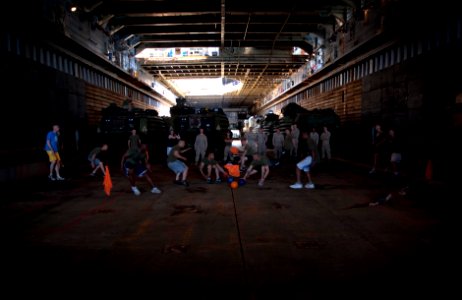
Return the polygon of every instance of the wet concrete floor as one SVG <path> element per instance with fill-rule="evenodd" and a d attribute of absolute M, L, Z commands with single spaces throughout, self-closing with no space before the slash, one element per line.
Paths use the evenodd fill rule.
<path fill-rule="evenodd" d="M 445 204 L 454 201 L 450 193 L 441 193 L 442 188 L 427 188 L 401 195 L 397 192 L 406 182 L 393 183 L 385 174 L 369 176 L 366 169 L 333 160 L 329 165 L 320 165 L 312 172 L 316 190 L 288 188 L 295 180 L 294 164 L 273 167 L 264 187 L 257 186 L 258 174 L 251 177 L 245 185 L 232 190 L 227 183 L 208 184 L 201 178 L 196 168 L 191 166 L 188 188 L 172 184 L 173 174 L 162 164 L 155 164 L 152 178 L 163 194 L 151 194 L 147 182 L 139 181 L 141 196 L 132 195 L 127 179 L 116 169 L 111 170 L 113 188 L 110 197 L 105 196 L 101 177 L 95 178 L 83 174 L 70 176 L 63 182 L 50 182 L 43 178 L 4 184 L 1 193 L 2 251 L 2 272 L 7 275 L 1 280 L 4 287 L 13 289 L 17 296 L 29 293 L 52 296 L 53 292 L 65 287 L 69 294 L 90 291 L 109 295 L 129 291 L 134 299 L 136 293 L 148 293 L 149 298 L 242 299 L 324 299 L 339 295 L 359 298 L 400 295 L 417 296 L 450 292 L 454 279 L 447 271 L 455 266 L 457 257 L 454 245 L 455 227 L 451 209 Z M 390 201 L 376 206 L 369 206 L 370 202 L 382 200 L 391 190 L 394 194 Z"/>

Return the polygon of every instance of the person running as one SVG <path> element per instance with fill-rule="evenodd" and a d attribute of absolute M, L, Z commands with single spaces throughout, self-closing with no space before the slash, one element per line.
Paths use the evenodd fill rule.
<path fill-rule="evenodd" d="M 58 139 L 60 127 L 56 124 L 52 126 L 52 130 L 47 133 L 46 140 L 44 148 L 49 158 L 49 162 L 50 162 L 48 179 L 53 181 L 56 180 L 65 180 L 60 175 L 61 158 L 59 154 L 59 143 Z M 56 174 L 56 179 L 53 175 L 54 171 Z"/>
<path fill-rule="evenodd" d="M 205 158 L 205 154 L 207 150 L 208 146 L 208 139 L 204 132 L 204 128 L 201 127 L 199 130 L 199 134 L 196 136 L 194 145 L 195 155 L 195 162 L 197 166 L 203 158 Z"/>
<path fill-rule="evenodd" d="M 224 140 L 225 146 L 224 148 L 223 159 L 224 162 L 229 162 L 231 159 L 233 154 L 230 151 L 232 146 L 233 138 L 233 133 L 229 129 L 226 133 Z"/>
<path fill-rule="evenodd" d="M 300 153 L 304 158 L 296 164 L 296 176 L 297 180 L 295 184 L 290 185 L 290 188 L 295 189 L 300 189 L 304 187 L 308 189 L 314 189 L 315 187 L 310 174 L 310 168 L 312 167 L 315 157 L 314 143 L 312 139 L 310 139 L 307 132 L 302 132 L 302 141 L 300 144 Z M 305 173 L 308 181 L 305 185 L 302 184 L 301 173 L 302 169 Z"/>
<path fill-rule="evenodd" d="M 121 162 L 121 167 L 124 171 L 124 173 L 128 178 L 131 185 L 131 189 L 136 196 L 142 194 L 136 185 L 136 178 L 145 178 L 147 182 L 151 185 L 151 193 L 160 194 L 161 190 L 156 187 L 150 177 L 149 173 L 151 173 L 151 167 L 148 161 L 147 148 L 145 144 L 141 144 L 140 148 L 136 147 L 127 150 L 123 156 Z"/>
<path fill-rule="evenodd" d="M 108 145 L 106 144 L 101 145 L 103 146 L 96 147 L 89 153 L 88 158 L 89 161 L 93 170 L 90 175 L 95 177 L 97 170 L 101 170 L 102 174 L 105 175 L 105 167 L 101 156 L 108 150 Z"/>
<path fill-rule="evenodd" d="M 207 180 L 207 183 L 212 183 L 211 174 L 213 169 L 215 173 L 215 183 L 221 183 L 220 173 L 224 175 L 226 178 L 227 174 L 225 171 L 219 164 L 215 159 L 215 156 L 213 152 L 209 152 L 206 157 L 202 160 L 199 166 L 200 173 L 201 173 L 203 177 Z M 204 167 L 207 171 L 207 175 L 204 171 Z"/>

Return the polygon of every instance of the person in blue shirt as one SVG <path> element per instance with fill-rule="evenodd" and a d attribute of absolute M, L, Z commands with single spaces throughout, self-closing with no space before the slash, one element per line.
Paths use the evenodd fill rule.
<path fill-rule="evenodd" d="M 51 180 L 64 180 L 64 178 L 60 176 L 59 169 L 60 171 L 61 159 L 59 153 L 59 145 L 58 141 L 60 126 L 55 124 L 52 130 L 48 132 L 46 138 L 46 142 L 44 148 L 49 158 L 50 165 L 49 170 L 49 174 L 48 178 Z M 56 178 L 52 175 L 54 170 L 56 173 Z"/>

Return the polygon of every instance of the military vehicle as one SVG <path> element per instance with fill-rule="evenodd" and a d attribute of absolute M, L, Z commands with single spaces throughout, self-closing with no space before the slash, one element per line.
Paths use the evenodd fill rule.
<path fill-rule="evenodd" d="M 300 131 L 306 131 L 310 132 L 315 127 L 318 131 L 322 129 L 323 126 L 327 126 L 331 130 L 337 129 L 340 125 L 340 119 L 333 109 L 318 109 L 308 110 L 295 103 L 290 103 L 281 109 L 281 111 L 284 115 L 284 119 L 293 121 L 291 123 L 297 124 Z"/>
<path fill-rule="evenodd" d="M 150 155 L 151 162 L 158 162 L 165 161 L 166 156 L 165 152 L 170 125 L 167 119 L 158 116 L 158 111 L 147 109 L 146 110 L 135 108 L 131 110 L 119 107 L 112 103 L 110 106 L 102 110 L 102 116 L 100 126 L 101 139 L 110 145 L 111 152 L 121 154 L 128 148 L 128 139 L 132 129 L 136 129 L 143 143 L 147 144 Z"/>
<path fill-rule="evenodd" d="M 179 98 L 177 101 L 177 105 L 170 108 L 171 120 L 172 128 L 186 141 L 187 147 L 194 148 L 194 142 L 200 128 L 203 128 L 208 138 L 208 151 L 214 151 L 216 159 L 222 159 L 224 146 L 224 138 L 230 126 L 228 117 L 221 108 L 196 108 L 187 105 L 184 99 Z"/>

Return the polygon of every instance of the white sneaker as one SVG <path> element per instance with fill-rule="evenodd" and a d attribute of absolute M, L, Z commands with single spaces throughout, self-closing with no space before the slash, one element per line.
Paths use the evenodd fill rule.
<path fill-rule="evenodd" d="M 295 189 L 299 189 L 303 188 L 303 185 L 301 183 L 297 182 L 297 183 L 290 185 L 290 188 Z"/>
<path fill-rule="evenodd" d="M 58 176 L 57 175 L 56 180 L 61 180 L 61 181 L 66 179 L 60 176 Z"/>
<path fill-rule="evenodd" d="M 161 190 L 156 187 L 154 187 L 151 189 L 151 193 L 160 194 L 161 192 Z"/>
<path fill-rule="evenodd" d="M 310 189 L 314 189 L 315 187 L 316 186 L 312 183 L 307 183 L 306 185 L 305 183 L 305 188 Z"/>
<path fill-rule="evenodd" d="M 140 195 L 141 193 L 137 187 L 136 186 L 131 188 L 133 192 L 136 196 Z"/>
<path fill-rule="evenodd" d="M 54 179 L 53 175 L 49 175 L 48 178 L 49 180 L 54 181 L 55 181 L 55 177 Z"/>

